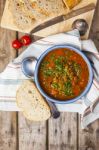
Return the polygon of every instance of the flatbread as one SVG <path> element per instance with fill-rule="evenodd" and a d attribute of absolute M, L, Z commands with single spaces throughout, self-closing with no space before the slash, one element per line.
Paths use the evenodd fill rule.
<path fill-rule="evenodd" d="M 78 4 L 81 0 L 9 0 L 9 10 L 10 10 L 13 17 L 13 21 L 14 23 L 19 29 L 24 30 L 28 29 L 32 30 L 34 28 L 38 25 L 46 21 L 55 17 L 63 14 L 67 14 L 68 10 L 67 8 L 71 9 L 72 8 Z"/>
<path fill-rule="evenodd" d="M 32 15 L 32 18 L 29 17 L 29 15 L 27 15 L 23 12 L 24 4 L 18 0 L 9 0 L 9 9 L 11 12 L 13 16 L 13 21 L 17 27 L 23 29 L 27 29 L 31 27 L 33 23 L 34 25 L 35 23 L 35 19 Z"/>
<path fill-rule="evenodd" d="M 25 117 L 30 120 L 35 121 L 44 121 L 48 119 L 51 115 L 49 106 L 48 105 L 37 89 L 35 85 L 32 81 L 26 80 L 28 81 L 24 81 L 18 90 L 16 95 L 16 99 L 18 107 L 21 109 Z"/>
<path fill-rule="evenodd" d="M 26 1 L 28 0 L 23 0 L 28 7 L 31 11 L 31 12 L 35 10 L 38 12 L 47 16 L 52 16 L 52 15 L 56 16 L 57 15 L 64 14 L 66 11 L 66 7 L 63 2 L 62 0 L 40 0 L 32 1 L 30 0 Z"/>
<path fill-rule="evenodd" d="M 36 1 L 30 1 L 32 0 L 26 1 L 28 0 L 23 0 L 24 5 L 24 9 L 23 9 L 25 14 L 30 16 L 30 18 L 34 17 L 37 22 L 44 21 L 42 20 L 46 19 L 46 14 L 43 13 L 43 10 L 42 12 L 38 11 L 37 6 L 37 5 Z"/>
<path fill-rule="evenodd" d="M 71 9 L 77 5 L 77 3 L 78 5 L 81 0 L 63 0 L 65 4 L 67 7 L 67 8 Z"/>
<path fill-rule="evenodd" d="M 62 14 L 65 14 L 67 11 L 66 5 L 63 4 L 65 3 L 61 0 L 27 0 L 29 1 L 25 0 L 9 0 L 9 8 L 12 14 L 14 23 L 18 28 L 22 29 L 26 29 L 30 28 L 31 30 L 31 26 L 33 28 L 41 23 L 43 23 L 43 22 L 48 20 L 54 17 L 58 16 Z"/>

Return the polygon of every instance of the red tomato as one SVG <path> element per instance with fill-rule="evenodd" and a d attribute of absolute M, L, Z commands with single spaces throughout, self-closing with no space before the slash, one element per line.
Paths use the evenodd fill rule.
<path fill-rule="evenodd" d="M 16 49 L 18 49 L 22 47 L 23 46 L 21 42 L 18 40 L 14 40 L 12 43 L 12 47 Z"/>
<path fill-rule="evenodd" d="M 22 36 L 24 37 L 20 37 L 22 38 L 20 39 L 23 45 L 26 46 L 30 44 L 31 43 L 31 39 L 30 36 L 26 35 Z"/>

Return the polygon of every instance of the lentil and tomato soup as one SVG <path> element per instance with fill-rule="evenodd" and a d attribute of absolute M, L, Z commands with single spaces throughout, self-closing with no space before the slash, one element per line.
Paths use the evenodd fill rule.
<path fill-rule="evenodd" d="M 81 94 L 84 90 L 88 82 L 89 76 L 88 66 L 87 65 L 83 58 L 77 53 L 67 48 L 60 48 L 53 50 L 46 55 L 42 61 L 40 65 L 38 74 L 39 80 L 40 85 L 43 90 L 51 97 L 58 100 L 68 100 L 76 97 Z"/>

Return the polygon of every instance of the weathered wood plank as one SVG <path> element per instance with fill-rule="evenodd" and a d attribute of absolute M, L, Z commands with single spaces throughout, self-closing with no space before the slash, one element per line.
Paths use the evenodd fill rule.
<path fill-rule="evenodd" d="M 16 127 L 17 129 L 16 124 L 16 113 L 4 112 L 0 112 L 0 150 L 17 150 L 15 149 L 19 150 L 17 149 L 16 134 L 17 134 L 16 131 L 17 133 Z"/>
<path fill-rule="evenodd" d="M 19 150 L 33 150 L 31 149 L 36 150 L 46 150 L 46 133 L 47 135 L 46 130 L 46 122 L 37 123 L 35 122 L 28 121 L 28 120 L 24 118 L 23 114 L 19 113 Z"/>
<path fill-rule="evenodd" d="M 83 130 L 81 128 L 81 124 L 79 120 L 79 145 L 78 143 L 79 147 L 79 150 L 99 150 L 99 120 L 97 121 L 96 121 L 88 126 L 87 128 Z"/>
<path fill-rule="evenodd" d="M 96 7 L 95 13 L 93 18 L 93 22 L 91 28 L 89 37 L 94 41 L 96 46 L 99 52 L 99 2 L 98 0 Z"/>
<path fill-rule="evenodd" d="M 68 113 L 64 112 L 66 113 L 61 113 L 61 117 L 60 118 L 56 120 L 52 119 L 49 120 L 49 125 L 48 123 L 49 129 L 49 135 L 48 140 L 49 140 L 48 142 L 49 146 L 49 150 L 56 150 L 54 149 L 61 150 L 77 150 L 77 113 Z"/>
<path fill-rule="evenodd" d="M 2 28 L 0 28 L 0 72 L 3 71 L 6 66 L 11 59 L 15 57 L 16 53 L 16 51 L 12 48 L 11 44 L 12 40 L 16 38 L 16 32 L 10 31 L 9 29 L 9 31 Z M 5 1 L 6 0 L 1 0 L 0 3 L 0 20 L 1 22 L 1 17 L 3 12 Z"/>
<path fill-rule="evenodd" d="M 16 135 L 17 135 L 16 117 L 16 113 L 4 112 L 0 112 L 0 150 L 16 150 L 16 149 L 18 150 L 17 147 Z M 11 47 L 11 41 L 16 37 L 16 33 L 14 32 L 5 30 L 0 28 L 0 72 L 3 71 L 6 66 L 11 59 L 15 57 L 16 53 Z M 5 0 L 1 0 L 0 3 L 0 21 L 1 19 L 1 18 L 5 2 Z"/>

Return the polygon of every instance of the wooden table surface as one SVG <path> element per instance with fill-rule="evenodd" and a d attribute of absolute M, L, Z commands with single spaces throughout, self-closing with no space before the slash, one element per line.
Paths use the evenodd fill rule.
<path fill-rule="evenodd" d="M 37 123 L 31 122 L 25 119 L 21 113 L 13 112 L 0 112 L 0 150 L 99 150 L 99 120 L 96 121 L 90 125 L 87 129 L 83 130 L 81 130 L 80 117 L 77 113 L 61 113 L 61 117 L 60 118 L 56 120 L 52 119 L 52 118 L 45 122 L 39 123 Z M 11 41 L 16 38 L 22 36 L 22 35 L 23 34 L 12 31 L 0 28 L 0 72 L 2 72 L 10 60 L 15 57 L 19 55 L 23 50 L 20 50 L 20 52 L 18 52 L 11 47 Z M 99 0 L 98 2 L 94 17 L 93 22 L 90 33 L 90 39 L 91 37 L 94 41 L 98 49 L 99 49 Z M 0 0 L 0 19 L 1 17 L 3 12 L 5 1 L 6 0 Z"/>

